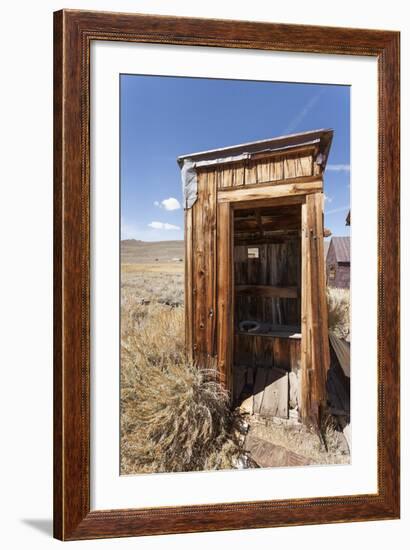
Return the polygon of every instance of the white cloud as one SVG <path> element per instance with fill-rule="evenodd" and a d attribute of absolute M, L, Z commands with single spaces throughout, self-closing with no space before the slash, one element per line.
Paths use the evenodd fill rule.
<path fill-rule="evenodd" d="M 158 201 L 154 201 L 154 205 L 169 211 L 176 210 L 181 208 L 181 205 L 177 199 L 173 197 L 168 197 L 170 198 L 165 199 L 160 202 Z"/>
<path fill-rule="evenodd" d="M 179 226 L 163 222 L 155 221 L 153 221 L 148 224 L 148 226 L 154 229 L 165 230 L 180 230 Z"/>
<path fill-rule="evenodd" d="M 325 200 L 327 203 L 331 203 L 333 200 L 333 198 L 325 194 L 324 196 Z"/>
<path fill-rule="evenodd" d="M 329 164 L 326 166 L 326 170 L 332 171 L 336 171 L 338 172 L 342 171 L 349 172 L 350 170 L 350 165 L 348 164 Z"/>

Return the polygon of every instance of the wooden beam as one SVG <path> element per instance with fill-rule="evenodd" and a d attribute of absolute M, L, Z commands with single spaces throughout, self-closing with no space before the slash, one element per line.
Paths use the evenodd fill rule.
<path fill-rule="evenodd" d="M 281 244 L 288 243 L 292 238 L 284 236 L 282 237 L 268 237 L 258 238 L 253 240 L 245 239 L 235 239 L 235 245 L 256 246 L 274 244 Z"/>
<path fill-rule="evenodd" d="M 235 293 L 245 295 L 257 296 L 261 297 L 280 298 L 298 298 L 298 287 L 281 287 L 266 285 L 235 285 Z"/>
<path fill-rule="evenodd" d="M 263 237 L 263 230 L 262 225 L 261 214 L 260 209 L 255 209 L 255 214 L 257 226 L 259 233 L 260 237 Z"/>
<path fill-rule="evenodd" d="M 251 155 L 251 160 L 267 160 L 275 158 L 292 158 L 302 156 L 315 156 L 319 150 L 317 145 L 304 146 L 291 146 L 285 150 L 269 151 L 262 151 Z"/>
<path fill-rule="evenodd" d="M 300 217 L 294 216 L 288 217 L 279 218 L 272 222 L 260 222 L 260 223 L 255 220 L 241 220 L 235 221 L 235 225 L 234 225 L 236 233 L 257 231 L 261 235 L 266 231 L 271 231 L 291 229 L 299 229 L 301 226 L 300 221 Z"/>
<path fill-rule="evenodd" d="M 235 245 L 246 245 L 250 246 L 266 244 L 280 244 L 288 242 L 297 238 L 299 238 L 299 230 L 295 230 L 293 231 L 289 231 L 277 232 L 271 235 L 264 235 L 262 239 L 258 234 L 253 234 L 239 233 L 235 235 Z"/>
<path fill-rule="evenodd" d="M 275 197 L 267 199 L 266 198 L 233 202 L 231 203 L 231 207 L 235 213 L 242 210 L 246 211 L 251 208 L 253 210 L 258 207 L 274 207 L 296 205 L 300 205 L 304 204 L 306 199 L 306 195 L 290 195 L 285 197 Z"/>
<path fill-rule="evenodd" d="M 310 279 L 308 275 L 310 263 L 310 259 L 308 256 L 310 248 L 308 245 L 308 236 L 309 232 L 307 214 L 307 205 L 305 202 L 301 209 L 302 226 L 301 245 L 302 268 L 301 271 L 301 332 L 302 336 L 301 343 L 301 393 L 300 414 L 302 420 L 306 425 L 309 421 L 311 405 L 310 403 L 311 391 L 311 353 L 310 330 L 311 325 L 309 303 L 310 305 Z"/>
<path fill-rule="evenodd" d="M 231 209 L 229 203 L 223 203 L 218 205 L 217 241 L 219 245 L 219 251 L 217 265 L 217 351 L 218 369 L 221 382 L 230 393 L 232 399 L 233 393 L 233 377 L 232 373 L 233 353 L 233 315 L 234 307 L 233 284 L 233 270 L 232 266 L 233 258 L 233 226 Z"/>
<path fill-rule="evenodd" d="M 206 368 L 216 353 L 216 338 L 215 334 L 216 322 L 216 282 L 215 278 L 216 268 L 216 229 L 217 213 L 216 190 L 216 178 L 213 172 L 199 174 L 198 199 L 192 207 L 192 282 L 193 304 L 192 312 L 193 358 L 197 364 Z"/>
<path fill-rule="evenodd" d="M 192 243 L 192 234 L 193 230 L 192 225 L 192 219 L 193 213 L 192 208 L 185 210 L 185 342 L 187 359 L 190 363 L 193 359 L 193 297 L 192 293 L 193 285 L 193 277 L 192 252 L 193 248 Z"/>
<path fill-rule="evenodd" d="M 218 203 L 250 201 L 265 199 L 281 198 L 300 195 L 308 195 L 306 194 L 321 192 L 323 188 L 322 178 L 317 178 L 316 180 L 308 183 L 301 183 L 266 185 L 260 185 L 259 187 L 247 188 L 244 187 L 240 188 L 233 187 L 228 189 L 218 190 Z"/>
<path fill-rule="evenodd" d="M 322 175 L 318 174 L 313 175 L 301 175 L 285 177 L 279 178 L 280 179 L 265 180 L 257 182 L 245 184 L 241 186 L 241 189 L 252 189 L 257 188 L 263 186 L 274 186 L 286 184 L 290 184 L 309 183 L 317 181 L 319 179 L 323 181 Z M 232 186 L 226 186 L 225 188 L 221 188 L 218 190 L 223 191 L 230 190 Z"/>
<path fill-rule="evenodd" d="M 326 404 L 326 378 L 330 362 L 326 297 L 323 243 L 323 193 L 307 195 L 306 203 L 302 208 L 302 398 L 302 420 L 307 424 L 312 423 L 320 426 L 321 416 Z"/>

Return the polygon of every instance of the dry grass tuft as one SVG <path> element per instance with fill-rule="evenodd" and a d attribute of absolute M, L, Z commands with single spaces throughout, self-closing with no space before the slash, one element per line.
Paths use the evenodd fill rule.
<path fill-rule="evenodd" d="M 232 468 L 233 462 L 240 454 L 238 443 L 235 436 L 237 420 L 234 414 L 229 411 L 228 395 L 218 381 L 215 369 L 210 365 L 205 369 L 186 362 L 184 352 L 184 312 L 182 307 L 174 308 L 159 304 L 137 305 L 123 313 L 122 325 L 121 378 L 121 470 L 123 474 L 187 471 Z"/>
<path fill-rule="evenodd" d="M 350 339 L 350 290 L 348 289 L 332 288 L 328 287 L 327 290 L 328 318 L 328 323 L 329 329 L 337 336 L 346 340 Z"/>

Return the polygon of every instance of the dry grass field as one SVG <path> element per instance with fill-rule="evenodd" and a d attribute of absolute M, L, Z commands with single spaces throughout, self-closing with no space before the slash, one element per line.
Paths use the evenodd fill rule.
<path fill-rule="evenodd" d="M 151 245 L 151 254 L 145 246 L 146 263 L 123 263 L 121 281 L 121 474 L 187 471 L 230 468 L 241 453 L 237 439 L 238 419 L 229 409 L 227 395 L 217 381 L 211 364 L 205 370 L 186 363 L 184 355 L 183 262 L 173 259 L 176 246 L 170 254 L 168 247 L 158 247 Z"/>
<path fill-rule="evenodd" d="M 186 363 L 184 355 L 184 273 L 181 242 L 175 241 L 172 247 L 140 244 L 126 243 L 127 255 L 122 252 L 121 281 L 121 474 L 189 471 L 253 466 L 252 461 L 247 462 L 242 448 L 244 425 L 250 425 L 253 435 L 307 457 L 312 464 L 345 463 L 349 461 L 349 453 L 341 434 L 333 430 L 331 425 L 326 427 L 327 452 L 322 446 L 318 437 L 301 426 L 295 429 L 290 426 L 260 421 L 244 417 L 241 411 L 229 411 L 227 396 L 216 379 L 213 364 L 201 369 Z M 332 290 L 328 294 L 330 328 L 340 336 L 349 337 L 349 293 Z M 144 249 L 144 262 L 135 261 L 140 248 Z"/>

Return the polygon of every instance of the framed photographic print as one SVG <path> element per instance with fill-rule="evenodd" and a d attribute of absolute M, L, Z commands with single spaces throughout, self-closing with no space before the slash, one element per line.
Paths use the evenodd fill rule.
<path fill-rule="evenodd" d="M 55 13 L 54 88 L 55 275 L 54 282 L 54 534 L 65 540 L 399 518 L 399 32 L 64 10 Z"/>

